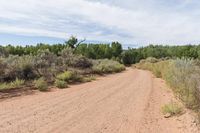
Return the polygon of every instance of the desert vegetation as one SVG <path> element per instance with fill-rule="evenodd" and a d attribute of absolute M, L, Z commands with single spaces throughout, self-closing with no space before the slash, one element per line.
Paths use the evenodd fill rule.
<path fill-rule="evenodd" d="M 161 110 L 162 108 L 162 113 L 166 116 L 164 117 L 169 117 L 181 114 L 183 112 L 183 108 L 178 104 L 174 102 L 170 102 L 172 103 L 166 104 L 163 106 L 162 106 Z"/>
<path fill-rule="evenodd" d="M 89 82 L 95 79 L 95 74 L 103 74 L 120 72 L 126 69 L 124 65 L 130 65 L 136 63 L 138 68 L 149 70 L 153 72 L 157 77 L 165 79 L 167 83 L 173 90 L 177 97 L 183 101 L 186 107 L 196 110 L 200 110 L 200 96 L 199 89 L 200 69 L 199 64 L 200 52 L 199 54 L 200 45 L 170 46 L 154 45 L 150 45 L 146 47 L 128 49 L 124 50 L 119 42 L 113 42 L 110 44 L 88 44 L 84 43 L 85 39 L 80 41 L 75 37 L 72 36 L 71 38 L 62 44 L 56 44 L 52 45 L 46 44 L 39 44 L 35 46 L 15 46 L 9 45 L 0 47 L 0 91 L 5 90 L 22 87 L 27 85 L 42 91 L 48 91 L 48 85 L 55 86 L 59 88 L 67 88 L 69 84 L 79 82 Z"/>
<path fill-rule="evenodd" d="M 200 71 L 199 60 L 190 59 L 186 58 L 170 59 L 164 59 L 148 58 L 145 60 L 141 60 L 136 66 L 139 68 L 152 71 L 156 77 L 163 78 L 172 89 L 176 96 L 184 103 L 187 108 L 197 111 L 199 114 L 200 108 L 200 87 L 199 89 L 200 83 Z"/>
<path fill-rule="evenodd" d="M 95 79 L 93 75 L 100 74 L 104 74 L 123 71 L 126 68 L 120 63 L 118 58 L 122 51 L 121 44 L 114 42 L 110 45 L 87 45 L 93 49 L 96 54 L 95 57 L 90 57 L 90 55 L 86 55 L 85 51 L 80 49 L 85 45 L 80 46 L 81 41 L 79 42 L 75 37 L 71 37 L 70 39 L 63 44 L 51 45 L 39 44 L 36 46 L 25 46 L 27 47 L 15 46 L 16 47 L 9 45 L 4 47 L 0 47 L 0 89 L 1 91 L 15 88 L 19 88 L 24 86 L 28 86 L 31 88 L 35 88 L 41 91 L 48 91 L 48 85 L 54 85 L 59 88 L 67 88 L 69 84 L 77 82 L 89 82 Z M 108 52 L 111 57 L 106 59 L 106 56 L 94 49 L 99 48 L 103 49 L 104 47 L 109 49 L 112 52 Z"/>

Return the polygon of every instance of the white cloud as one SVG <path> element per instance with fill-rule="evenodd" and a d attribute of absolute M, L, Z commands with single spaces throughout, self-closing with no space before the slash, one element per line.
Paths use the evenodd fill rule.
<path fill-rule="evenodd" d="M 148 43 L 198 43 L 200 40 L 200 26 L 199 28 L 200 19 L 198 16 L 200 12 L 195 8 L 200 7 L 199 2 L 188 0 L 176 0 L 176 2 L 170 0 L 167 2 L 163 0 L 128 0 L 124 1 L 118 0 L 101 0 L 101 2 L 90 0 L 91 1 L 83 0 L 18 0 L 0 0 L 0 33 L 9 33 L 38 36 L 46 36 L 64 38 L 67 36 L 74 34 L 81 38 L 85 37 L 92 40 L 109 41 L 118 40 L 125 43 L 139 43 L 143 44 Z M 188 10 L 189 7 L 194 7 L 193 10 Z"/>

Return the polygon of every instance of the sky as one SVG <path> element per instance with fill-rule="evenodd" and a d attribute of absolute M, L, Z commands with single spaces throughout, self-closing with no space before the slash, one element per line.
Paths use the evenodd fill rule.
<path fill-rule="evenodd" d="M 81 39 L 86 38 L 88 42 L 107 42 L 118 41 L 128 46 L 142 46 L 150 44 L 166 44 L 171 45 L 175 44 L 179 45 L 188 44 L 200 44 L 200 0 L 0 0 L 0 45 L 11 44 L 19 44 L 23 45 L 41 43 L 39 42 L 48 43 L 63 43 L 65 39 L 66 39 L 73 35 Z"/>

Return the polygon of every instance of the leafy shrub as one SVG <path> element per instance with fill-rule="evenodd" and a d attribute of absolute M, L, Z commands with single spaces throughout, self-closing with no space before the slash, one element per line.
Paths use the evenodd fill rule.
<path fill-rule="evenodd" d="M 48 86 L 46 81 L 45 81 L 43 77 L 41 78 L 40 78 L 34 81 L 34 83 L 35 87 L 41 91 L 47 91 L 48 90 Z"/>
<path fill-rule="evenodd" d="M 92 75 L 91 75 L 87 77 L 84 77 L 82 80 L 82 82 L 90 82 L 97 79 L 96 78 L 96 77 Z"/>
<path fill-rule="evenodd" d="M 10 84 L 4 83 L 0 83 L 0 90 L 4 90 L 11 89 L 10 86 Z"/>
<path fill-rule="evenodd" d="M 97 74 L 106 73 L 120 72 L 124 70 L 125 70 L 125 66 L 116 61 L 105 59 L 101 60 L 98 60 L 94 61 L 94 64 L 92 70 L 93 68 L 94 73 L 99 73 Z"/>
<path fill-rule="evenodd" d="M 70 81 L 73 77 L 73 73 L 70 71 L 66 71 L 62 73 L 57 75 L 56 78 L 57 79 L 64 81 L 69 82 L 69 79 Z"/>
<path fill-rule="evenodd" d="M 11 89 L 19 88 L 23 86 L 25 82 L 25 80 L 16 79 L 16 80 L 9 83 L 0 83 L 0 90 L 4 90 Z"/>
<path fill-rule="evenodd" d="M 81 69 L 85 68 L 88 68 L 92 66 L 92 62 L 87 58 L 86 57 L 77 55 L 73 53 L 73 49 L 72 49 L 68 47 L 68 48 L 65 49 L 60 52 L 62 53 L 60 53 L 63 65 L 65 65 L 77 68 L 83 68 Z"/>
<path fill-rule="evenodd" d="M 86 68 L 90 68 L 92 66 L 92 62 L 87 58 L 83 56 L 79 56 L 75 58 L 74 59 L 72 65 L 73 67 L 82 68 L 82 69 Z"/>
<path fill-rule="evenodd" d="M 55 83 L 56 87 L 61 88 L 61 89 L 64 88 L 68 87 L 67 84 L 67 82 L 62 80 L 56 79 Z"/>
<path fill-rule="evenodd" d="M 70 66 L 73 64 L 74 57 L 75 55 L 73 53 L 73 49 L 72 49 L 68 47 L 68 48 L 63 49 L 60 53 L 60 54 L 62 61 L 63 65 L 67 64 L 65 65 Z"/>
<path fill-rule="evenodd" d="M 153 57 L 148 57 L 145 61 L 150 63 L 154 63 L 159 62 L 159 60 Z"/>
<path fill-rule="evenodd" d="M 21 80 L 17 78 L 16 80 L 10 83 L 11 88 L 20 88 L 23 84 L 24 86 L 25 80 Z"/>
<path fill-rule="evenodd" d="M 56 60 L 57 62 L 57 56 L 49 51 L 48 49 L 44 50 L 39 50 L 37 56 L 35 58 L 34 67 L 37 73 L 38 76 L 39 74 L 39 77 L 45 77 L 46 80 L 47 78 L 49 82 L 53 81 L 54 80 L 54 76 L 57 74 L 59 69 L 57 69 L 56 62 L 57 64 Z"/>
<path fill-rule="evenodd" d="M 79 82 L 83 79 L 82 78 L 77 72 L 73 71 L 66 71 L 62 73 L 57 75 L 56 78 L 57 79 L 70 83 L 68 82 Z"/>
<path fill-rule="evenodd" d="M 7 68 L 7 64 L 4 62 L 4 58 L 0 58 L 0 83 L 1 81 L 2 83 L 5 78 L 5 69 Z"/>
<path fill-rule="evenodd" d="M 34 57 L 32 56 L 10 56 L 7 58 L 2 58 L 1 61 L 0 65 L 2 66 L 1 70 L 0 70 L 2 74 L 1 76 L 2 80 L 6 81 L 10 81 L 16 79 L 16 78 L 25 79 L 30 79 L 36 77 L 36 75 L 33 69 L 34 68 L 33 64 L 34 60 Z"/>
<path fill-rule="evenodd" d="M 165 105 L 161 108 L 162 110 L 162 112 L 164 115 L 169 114 L 171 116 L 177 115 L 181 113 L 182 113 L 183 108 L 179 105 L 176 103 L 172 102 L 170 103 Z"/>
<path fill-rule="evenodd" d="M 123 63 L 123 64 L 128 65 L 130 65 L 136 62 L 134 58 L 135 55 L 134 54 L 132 51 L 133 50 L 130 50 L 122 52 L 122 53 L 121 57 L 122 55 L 121 59 Z"/>

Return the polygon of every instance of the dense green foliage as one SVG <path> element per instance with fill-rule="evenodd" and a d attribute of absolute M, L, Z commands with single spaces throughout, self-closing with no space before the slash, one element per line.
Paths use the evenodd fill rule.
<path fill-rule="evenodd" d="M 88 58 L 95 59 L 102 59 L 106 58 L 111 59 L 111 58 L 119 60 L 122 52 L 123 51 L 122 46 L 121 44 L 117 42 L 113 42 L 110 44 L 82 44 L 83 40 L 79 42 L 78 39 L 72 36 L 70 39 L 63 44 L 52 44 L 54 45 L 44 44 L 40 43 L 35 46 L 28 46 L 28 45 L 24 47 L 22 46 L 14 46 L 10 45 L 3 47 L 4 46 L 0 46 L 0 56 L 6 57 L 9 55 L 19 55 L 17 56 L 26 55 L 36 55 L 40 54 L 40 51 L 47 50 L 51 53 L 57 55 L 63 54 L 60 52 L 64 49 L 69 48 L 73 49 L 73 54 L 81 55 Z"/>
<path fill-rule="evenodd" d="M 165 57 L 172 58 L 180 58 L 184 57 L 189 58 L 193 58 L 195 59 L 200 58 L 200 45 L 194 45 L 176 46 L 172 46 L 154 45 L 150 45 L 146 47 L 142 47 L 137 49 L 130 49 L 125 51 L 122 55 L 122 60 L 125 64 L 129 64 L 138 63 L 141 59 L 145 59 L 149 57 L 154 57 L 159 59 L 162 58 L 167 58 Z"/>
<path fill-rule="evenodd" d="M 76 48 L 75 53 L 78 54 L 84 55 L 86 57 L 94 59 L 102 59 L 106 58 L 111 59 L 111 58 L 115 59 L 120 58 L 121 54 L 123 50 L 122 51 L 122 46 L 121 44 L 117 42 L 113 42 L 110 46 L 110 44 L 80 44 L 79 47 Z"/>

